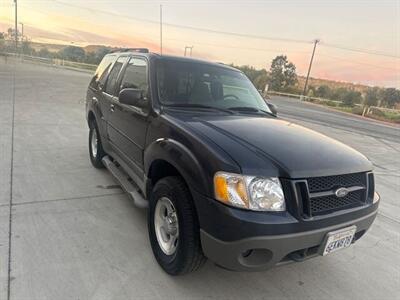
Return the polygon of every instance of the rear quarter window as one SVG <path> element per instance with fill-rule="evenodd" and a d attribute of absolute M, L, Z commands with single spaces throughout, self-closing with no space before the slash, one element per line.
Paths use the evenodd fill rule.
<path fill-rule="evenodd" d="M 95 73 L 91 81 L 90 86 L 97 89 L 102 89 L 107 79 L 107 76 L 109 72 L 112 65 L 116 58 L 116 55 L 106 55 L 101 62 L 97 68 Z"/>

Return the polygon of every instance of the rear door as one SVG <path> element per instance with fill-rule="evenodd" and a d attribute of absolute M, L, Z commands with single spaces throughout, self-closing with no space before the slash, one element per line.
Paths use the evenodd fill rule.
<path fill-rule="evenodd" d="M 109 73 L 113 64 L 116 60 L 118 56 L 111 54 L 105 56 L 99 65 L 90 83 L 87 95 L 87 100 L 93 102 L 93 107 L 96 111 L 96 115 L 100 118 L 97 120 L 100 132 L 103 136 L 107 133 L 106 124 L 108 118 L 109 112 L 109 107 L 110 103 L 103 95 L 103 90 L 105 86 Z"/>
<path fill-rule="evenodd" d="M 148 109 L 144 109 L 129 105 L 121 104 L 115 96 L 112 101 L 113 108 L 109 118 L 108 131 L 109 137 L 115 149 L 125 161 L 140 178 L 143 178 L 143 156 L 146 134 L 148 123 Z M 149 87 L 148 80 L 148 63 L 145 57 L 131 56 L 121 75 L 121 79 L 118 83 L 118 87 L 116 93 L 125 88 L 134 88 L 143 90 L 144 100 L 148 100 Z"/>

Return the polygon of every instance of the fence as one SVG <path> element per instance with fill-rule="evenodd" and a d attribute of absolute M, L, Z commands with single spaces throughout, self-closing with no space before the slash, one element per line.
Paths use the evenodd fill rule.
<path fill-rule="evenodd" d="M 14 57 L 22 61 L 26 61 L 58 67 L 75 70 L 89 72 L 93 72 L 97 69 L 97 65 L 83 63 L 70 61 L 62 59 L 52 58 L 46 58 L 42 57 L 11 53 L 1 53 L 0 51 L 0 56 L 9 57 L 7 56 Z M 303 101 L 315 101 L 328 103 L 335 103 L 341 105 L 343 102 L 335 100 L 326 99 L 324 98 L 304 96 L 296 94 L 285 93 L 273 91 L 268 91 L 267 94 L 272 95 L 282 96 L 299 99 Z M 400 114 L 400 110 L 381 107 L 371 106 L 368 110 L 375 108 L 382 111 L 387 112 L 393 113 Z M 363 104 L 353 104 L 359 107 L 363 107 Z"/>
<path fill-rule="evenodd" d="M 307 101 L 311 102 L 313 101 L 324 102 L 328 103 L 328 102 L 332 103 L 332 102 L 337 104 L 340 105 L 344 103 L 341 101 L 326 99 L 325 98 L 313 97 L 306 96 L 295 94 L 285 93 L 273 91 L 267 91 L 268 95 L 272 95 L 283 96 L 291 98 L 295 98 L 299 99 L 303 101 Z M 371 106 L 370 109 L 374 109 L 375 108 L 385 112 L 388 112 L 400 114 L 400 110 L 398 109 L 384 108 L 386 107 Z M 363 105 L 361 104 L 354 104 L 354 105 L 359 107 L 363 107 Z"/>
<path fill-rule="evenodd" d="M 21 61 L 26 61 L 28 62 L 42 64 L 57 67 L 59 67 L 81 71 L 93 72 L 97 69 L 97 65 L 83 63 L 70 61 L 62 59 L 52 58 L 48 58 L 21 54 L 9 53 L 0 53 L 0 56 L 4 56 L 5 58 L 10 57 L 17 59 Z"/>

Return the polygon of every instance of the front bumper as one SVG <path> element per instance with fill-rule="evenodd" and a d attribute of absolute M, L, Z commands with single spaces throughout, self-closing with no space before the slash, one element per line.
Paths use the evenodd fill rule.
<path fill-rule="evenodd" d="M 322 253 L 323 242 L 327 233 L 339 229 L 354 225 L 357 227 L 354 241 L 359 238 L 366 232 L 373 222 L 376 216 L 376 211 L 362 218 L 342 224 L 312 231 L 292 234 L 253 237 L 236 241 L 229 242 L 225 242 L 215 238 L 201 229 L 201 241 L 204 254 L 210 259 L 222 267 L 233 270 L 242 271 L 257 271 L 267 269 L 281 263 L 292 261 L 299 261 L 316 256 Z"/>
<path fill-rule="evenodd" d="M 202 246 L 204 254 L 218 265 L 228 269 L 240 271 L 257 271 L 267 269 L 279 264 L 291 261 L 299 261 L 319 255 L 322 251 L 323 244 L 327 233 L 354 225 L 358 227 L 353 242 L 360 238 L 369 228 L 375 219 L 377 212 L 378 203 L 360 208 L 341 212 L 325 217 L 314 218 L 313 220 L 298 220 L 286 212 L 276 213 L 263 213 L 246 211 L 226 206 L 197 193 L 193 193 L 201 229 L 200 233 Z"/>

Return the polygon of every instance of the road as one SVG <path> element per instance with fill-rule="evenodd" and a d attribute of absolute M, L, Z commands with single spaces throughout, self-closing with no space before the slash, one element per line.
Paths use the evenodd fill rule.
<path fill-rule="evenodd" d="M 272 102 L 278 105 L 280 113 L 284 116 L 288 116 L 293 120 L 299 120 L 331 127 L 332 128 L 337 128 L 348 131 L 348 132 L 357 133 L 391 141 L 398 142 L 400 141 L 400 126 L 388 124 L 370 119 L 363 118 L 351 115 L 313 104 L 299 101 L 299 100 L 292 98 L 273 96 L 272 98 Z"/>
<path fill-rule="evenodd" d="M 0 299 L 201 299 L 400 299 L 400 206 L 399 202 L 400 184 L 399 141 L 397 128 L 357 119 L 288 99 L 274 98 L 282 117 L 324 133 L 354 147 L 368 156 L 376 166 L 377 188 L 383 195 L 380 212 L 371 230 L 356 244 L 343 251 L 301 263 L 283 266 L 259 273 L 239 273 L 226 271 L 209 262 L 199 271 L 184 277 L 170 277 L 159 268 L 152 255 L 147 235 L 146 211 L 135 208 L 130 200 L 118 187 L 107 171 L 94 169 L 90 164 L 87 151 L 87 126 L 85 121 L 83 100 L 89 79 L 89 74 L 34 65 L 18 65 L 6 64 L 0 61 Z"/>
<path fill-rule="evenodd" d="M 278 115 L 281 117 L 315 130 L 351 146 L 367 156 L 374 164 L 377 183 L 377 189 L 386 201 L 380 206 L 381 214 L 400 222 L 400 207 L 399 203 L 400 181 L 400 127 L 397 125 L 393 125 L 336 111 L 332 109 L 300 101 L 292 98 L 276 97 L 272 97 L 271 102 L 278 106 Z"/>

